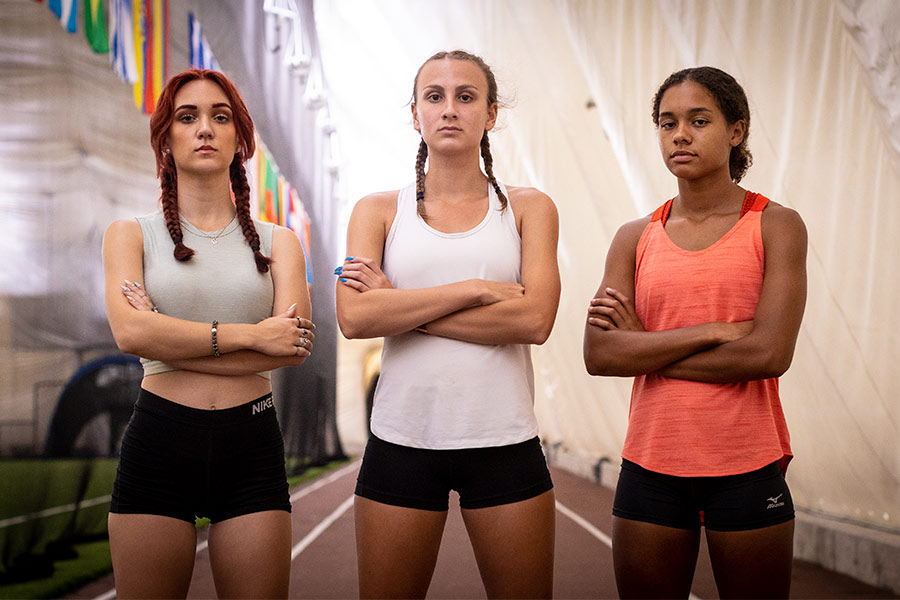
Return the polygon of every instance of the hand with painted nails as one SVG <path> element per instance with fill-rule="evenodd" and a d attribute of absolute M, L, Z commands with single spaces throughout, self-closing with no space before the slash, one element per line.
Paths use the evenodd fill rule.
<path fill-rule="evenodd" d="M 153 303 L 146 289 L 139 283 L 135 281 L 124 280 L 124 284 L 120 286 L 125 297 L 132 307 L 139 311 L 146 311 L 159 312 L 157 308 Z"/>
<path fill-rule="evenodd" d="M 296 303 L 282 313 L 263 320 L 254 326 L 254 333 L 255 341 L 252 345 L 252 349 L 270 356 L 307 356 L 311 354 L 314 324 L 307 319 L 299 318 L 295 315 Z"/>
<path fill-rule="evenodd" d="M 606 294 L 592 299 L 588 311 L 588 323 L 606 330 L 620 329 L 619 330 L 641 331 L 645 330 L 636 312 L 632 300 L 614 288 L 606 288 Z"/>
<path fill-rule="evenodd" d="M 391 282 L 383 272 L 379 264 L 369 258 L 348 256 L 343 264 L 334 270 L 334 274 L 338 277 L 340 282 L 361 292 L 365 292 L 374 289 L 393 289 Z"/>

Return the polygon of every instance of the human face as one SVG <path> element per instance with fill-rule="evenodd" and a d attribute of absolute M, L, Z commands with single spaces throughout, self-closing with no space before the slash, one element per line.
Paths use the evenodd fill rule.
<path fill-rule="evenodd" d="M 227 171 L 238 149 L 236 132 L 230 102 L 221 87 L 213 81 L 198 79 L 187 83 L 178 90 L 174 98 L 175 109 L 172 123 L 163 141 L 172 153 L 178 172 L 212 173 L 223 170 Z"/>
<path fill-rule="evenodd" d="M 413 126 L 422 136 L 429 148 L 429 152 L 454 152 L 479 148 L 484 132 L 492 129 L 496 121 L 498 107 L 496 103 L 489 105 L 487 100 L 488 86 L 486 77 L 479 67 L 471 61 L 445 58 L 427 62 L 419 72 L 416 100 L 412 106 Z"/>
<path fill-rule="evenodd" d="M 714 97 L 704 86 L 692 81 L 685 81 L 666 90 L 660 102 L 658 131 L 660 148 L 664 162 L 672 174 L 682 179 L 695 179 L 713 174 L 721 175 L 721 170 L 730 179 L 729 164 L 730 150 L 741 143 L 745 132 L 744 120 L 729 124 Z"/>

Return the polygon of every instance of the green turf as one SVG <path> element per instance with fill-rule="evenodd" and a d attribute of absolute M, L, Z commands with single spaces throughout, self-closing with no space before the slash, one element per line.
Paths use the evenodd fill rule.
<path fill-rule="evenodd" d="M 77 589 L 110 572 L 112 568 L 108 540 L 98 540 L 75 545 L 77 558 L 55 561 L 53 575 L 49 577 L 0 586 L 0 599 L 31 599 L 58 598 L 71 591 Z"/>
<path fill-rule="evenodd" d="M 54 574 L 50 577 L 12 584 L 0 585 L 0 599 L 31 599 L 58 598 L 110 573 L 112 569 L 108 540 L 104 539 L 74 545 L 78 558 L 56 561 Z M 333 469 L 345 464 L 345 460 L 331 462 L 323 466 L 311 467 L 302 473 L 288 478 L 290 488 L 316 478 Z M 197 519 L 197 527 L 200 532 L 209 525 L 208 519 Z M 288 471 L 297 470 L 297 463 L 292 464 L 289 458 L 288 463 Z M 109 505 L 104 505 L 107 512 Z"/>

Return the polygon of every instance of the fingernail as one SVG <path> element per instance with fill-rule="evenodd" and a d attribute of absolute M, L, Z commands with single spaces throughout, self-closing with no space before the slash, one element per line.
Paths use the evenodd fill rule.
<path fill-rule="evenodd" d="M 349 256 L 344 259 L 346 260 L 353 260 L 354 258 L 353 256 Z"/>
<path fill-rule="evenodd" d="M 343 278 L 339 278 L 339 281 L 343 282 L 347 282 L 347 279 Z"/>
<path fill-rule="evenodd" d="M 137 282 L 134 282 L 134 285 L 139 288 L 141 287 L 141 284 Z"/>
<path fill-rule="evenodd" d="M 334 274 L 336 274 L 337 275 L 342 273 L 342 267 L 340 266 L 334 270 Z"/>
<path fill-rule="evenodd" d="M 128 291 L 129 288 L 127 286 L 123 285 L 121 285 L 120 288 L 124 291 Z"/>
<path fill-rule="evenodd" d="M 297 303 L 295 303 L 290 306 L 289 306 L 288 310 L 290 310 L 294 308 L 295 308 L 296 304 Z"/>

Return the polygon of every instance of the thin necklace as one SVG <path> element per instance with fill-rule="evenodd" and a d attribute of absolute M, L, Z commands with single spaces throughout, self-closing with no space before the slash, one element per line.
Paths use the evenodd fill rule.
<path fill-rule="evenodd" d="M 235 227 L 226 232 L 227 229 L 235 222 L 237 215 L 235 214 L 232 219 L 225 227 L 214 233 L 205 232 L 193 226 L 182 218 L 179 218 L 180 221 L 190 227 L 196 235 L 209 239 L 212 244 L 217 244 L 219 238 L 229 234 L 237 228 Z"/>

